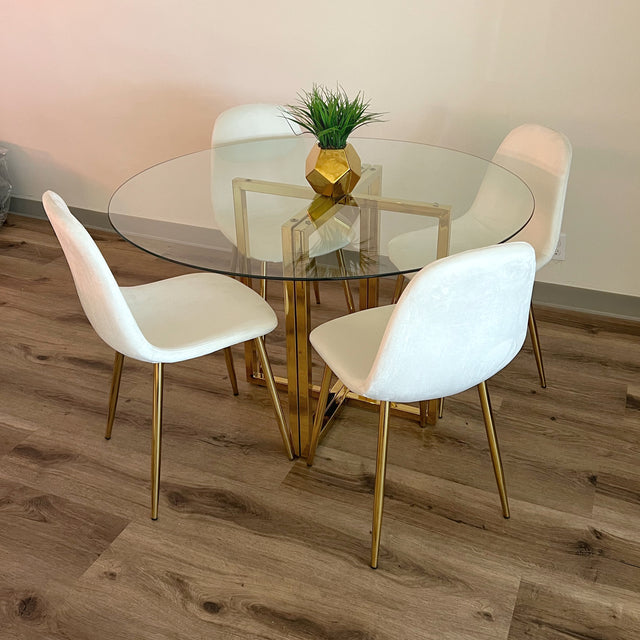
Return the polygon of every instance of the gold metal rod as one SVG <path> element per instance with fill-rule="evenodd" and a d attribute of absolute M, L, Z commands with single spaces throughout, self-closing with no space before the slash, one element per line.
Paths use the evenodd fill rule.
<path fill-rule="evenodd" d="M 382 165 L 376 165 L 362 164 L 362 174 L 352 194 L 357 197 L 355 193 L 360 194 L 365 196 L 371 194 L 380 194 L 382 175 Z"/>
<path fill-rule="evenodd" d="M 152 430 L 151 484 L 151 518 L 157 521 L 158 513 L 160 482 L 161 445 L 163 384 L 164 363 L 154 363 L 153 397 Z"/>
<path fill-rule="evenodd" d="M 253 342 L 250 340 L 244 343 L 245 353 L 245 369 L 247 381 L 262 380 L 256 353 Z"/>
<path fill-rule="evenodd" d="M 317 194 L 309 187 L 271 181 L 237 177 L 232 180 L 233 187 L 246 192 L 254 192 L 275 195 L 279 195 L 307 199 L 311 199 Z M 376 165 L 368 165 L 363 168 L 363 172 L 357 187 L 361 188 L 381 173 L 381 167 Z"/>
<path fill-rule="evenodd" d="M 301 186 L 262 180 L 243 178 L 233 178 L 232 183 L 233 187 L 243 191 L 256 192 L 265 194 L 278 195 L 308 199 L 314 198 L 315 192 L 309 187 Z"/>
<path fill-rule="evenodd" d="M 396 304 L 401 296 L 404 284 L 404 275 L 400 274 L 397 277 L 394 292 L 391 300 L 392 304 Z"/>
<path fill-rule="evenodd" d="M 319 435 L 319 442 L 321 442 L 335 423 L 342 407 L 345 403 L 347 399 L 349 391 L 342 383 L 338 381 L 339 389 L 335 392 L 331 388 L 330 393 L 334 393 L 327 405 L 325 412 L 323 425 Z"/>
<path fill-rule="evenodd" d="M 546 380 L 540 346 L 537 326 L 532 305 L 530 305 L 528 324 L 530 338 L 532 343 L 533 351 L 537 366 L 540 380 L 541 388 L 547 388 Z"/>
<path fill-rule="evenodd" d="M 311 346 L 309 342 L 310 324 L 310 288 L 307 281 L 285 281 L 285 309 L 287 368 L 289 409 L 289 420 L 295 455 L 307 456 L 312 427 L 311 396 L 312 379 Z"/>
<path fill-rule="evenodd" d="M 268 356 L 262 338 L 258 337 L 254 341 L 262 367 L 265 379 L 266 385 L 270 394 L 276 418 L 287 456 L 290 461 L 294 459 L 293 448 L 290 431 L 287 425 L 278 394 Z"/>
<path fill-rule="evenodd" d="M 379 283 L 379 278 L 364 278 L 360 279 L 359 296 L 359 306 L 360 310 L 378 307 Z"/>
<path fill-rule="evenodd" d="M 252 382 L 257 374 L 259 374 L 259 368 L 257 356 L 254 346 L 253 340 L 249 340 L 244 343 L 245 357 L 245 375 L 247 381 Z M 253 289 L 252 284 L 252 279 L 250 278 L 242 277 L 240 281 L 251 289 Z"/>
<path fill-rule="evenodd" d="M 389 423 L 389 402 L 383 400 L 380 404 L 379 424 L 376 467 L 372 532 L 371 565 L 372 568 L 377 568 L 378 564 L 381 529 L 383 512 L 384 492 L 387 458 L 388 429 Z"/>
<path fill-rule="evenodd" d="M 428 406 L 428 401 L 419 401 L 419 408 L 420 416 L 419 420 L 421 429 L 427 426 Z"/>
<path fill-rule="evenodd" d="M 295 452 L 298 456 L 301 452 L 300 441 L 300 422 L 299 417 L 300 413 L 298 385 L 298 360 L 296 314 L 296 289 L 294 281 L 284 281 L 285 297 L 284 296 L 285 305 L 286 352 L 289 422 Z"/>
<path fill-rule="evenodd" d="M 419 420 L 420 416 L 420 412 L 419 407 L 412 405 L 401 403 L 390 402 L 390 413 L 397 416 Z M 373 400 L 359 395 L 352 392 L 348 392 L 346 398 L 351 406 L 357 406 L 368 409 L 378 410 L 379 405 L 379 401 Z"/>
<path fill-rule="evenodd" d="M 438 408 L 438 418 L 441 419 L 443 418 L 444 410 L 445 398 L 441 398 L 439 399 Z"/>
<path fill-rule="evenodd" d="M 355 306 L 353 297 L 349 283 L 346 278 L 342 281 L 343 285 L 347 306 L 349 313 L 354 313 L 356 309 Z M 336 255 L 341 275 L 346 276 L 347 274 L 343 249 L 336 250 Z"/>
<path fill-rule="evenodd" d="M 346 279 L 342 281 L 345 295 L 345 299 L 347 304 L 347 306 L 349 313 L 353 313 L 356 311 L 352 293 L 349 285 L 349 281 Z"/>
<path fill-rule="evenodd" d="M 260 295 L 265 301 L 267 298 L 267 277 L 266 279 L 267 271 L 267 264 L 264 260 L 261 264 L 261 273 L 263 277 L 260 281 Z"/>
<path fill-rule="evenodd" d="M 443 258 L 449 255 L 450 247 L 450 207 L 448 207 L 445 215 L 439 217 L 438 224 L 437 246 L 436 257 L 439 259 Z"/>
<path fill-rule="evenodd" d="M 379 196 L 367 196 L 365 199 L 367 205 L 360 205 L 360 257 L 377 256 L 379 252 L 380 228 L 380 213 L 376 199 Z M 359 306 L 360 310 L 373 308 L 378 306 L 378 278 L 361 278 L 359 285 Z M 371 186 L 372 189 L 377 189 L 380 185 L 377 180 Z M 381 174 L 379 176 L 381 180 Z"/>
<path fill-rule="evenodd" d="M 447 220 L 450 214 L 451 209 L 451 205 L 441 205 L 437 203 L 427 203 L 418 201 L 402 200 L 371 194 L 357 194 L 353 193 L 352 198 L 358 207 L 378 207 L 383 210 L 418 215 L 423 215 L 440 219 Z"/>
<path fill-rule="evenodd" d="M 438 411 L 438 399 L 432 399 L 428 401 L 427 420 L 427 425 L 434 425 L 437 423 Z"/>
<path fill-rule="evenodd" d="M 124 358 L 124 355 L 116 351 L 115 354 L 111 385 L 109 399 L 107 425 L 105 435 L 105 439 L 110 439 L 112 432 L 118 398 L 122 371 Z"/>
<path fill-rule="evenodd" d="M 345 391 L 340 396 L 341 401 L 343 400 L 352 406 L 356 406 L 370 410 L 378 410 L 380 402 L 369 399 L 349 391 L 345 387 Z M 391 402 L 389 406 L 391 415 L 419 421 L 420 415 L 419 408 L 408 404 Z M 287 391 L 289 388 L 288 379 L 281 376 L 274 376 L 275 383 L 277 388 L 282 391 Z M 262 373 L 254 373 L 248 380 L 250 383 L 264 386 L 266 384 Z M 310 395 L 319 396 L 320 385 L 310 385 Z M 320 435 L 320 439 L 322 439 L 326 430 L 326 424 Z M 338 382 L 336 386 L 343 387 L 342 383 Z"/>
<path fill-rule="evenodd" d="M 320 391 L 315 414 L 312 433 L 310 441 L 309 452 L 306 460 L 308 467 L 312 465 L 319 439 L 325 415 L 330 387 L 332 372 L 329 366 L 325 365 Z"/>
<path fill-rule="evenodd" d="M 233 355 L 230 347 L 226 347 L 224 351 L 226 365 L 230 381 L 232 387 L 233 395 L 237 396 L 239 393 L 235 371 L 233 359 Z"/>
<path fill-rule="evenodd" d="M 481 404 L 494 471 L 499 492 L 503 515 L 506 519 L 510 517 L 510 513 L 503 469 L 493 418 L 489 395 L 485 381 L 477 385 Z"/>
<path fill-rule="evenodd" d="M 236 243 L 238 251 L 246 260 L 250 257 L 249 230 L 246 191 L 243 189 L 241 183 L 234 179 L 232 183 L 234 210 L 234 214 L 236 234 Z"/>

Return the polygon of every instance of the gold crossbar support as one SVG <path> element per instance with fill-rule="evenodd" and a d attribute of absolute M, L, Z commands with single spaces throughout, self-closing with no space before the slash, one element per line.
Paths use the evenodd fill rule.
<path fill-rule="evenodd" d="M 289 402 L 289 428 L 295 453 L 304 456 L 308 452 L 313 427 L 312 396 L 318 392 L 312 381 L 312 350 L 309 342 L 310 324 L 310 303 L 308 269 L 313 266 L 308 254 L 310 235 L 332 219 L 337 224 L 347 224 L 337 216 L 344 207 L 358 208 L 360 213 L 361 252 L 378 256 L 380 228 L 380 211 L 391 211 L 433 217 L 438 221 L 437 258 L 443 257 L 449 253 L 450 219 L 450 207 L 437 204 L 393 199 L 381 196 L 382 166 L 372 165 L 365 167 L 357 192 L 336 202 L 326 199 L 318 199 L 309 187 L 261 180 L 236 178 L 232 181 L 238 253 L 238 260 L 249 260 L 251 255 L 249 243 L 249 225 L 246 193 L 251 192 L 299 198 L 312 203 L 282 226 L 283 253 L 283 273 L 284 279 L 285 301 L 287 366 L 287 380 L 275 379 L 281 385 L 286 384 Z M 377 409 L 379 404 L 345 391 L 334 394 L 330 404 L 331 414 L 326 420 L 323 432 L 330 425 L 340 406 L 346 401 Z M 360 279 L 360 309 L 378 306 L 378 278 L 372 277 Z M 254 346 L 248 343 L 244 346 L 247 378 L 250 382 L 264 383 Z M 421 419 L 420 408 L 402 404 L 390 404 L 391 413 Z M 433 423 L 437 416 L 437 401 L 429 401 L 427 423 Z M 243 278 L 246 284 L 251 287 L 251 279 Z"/>

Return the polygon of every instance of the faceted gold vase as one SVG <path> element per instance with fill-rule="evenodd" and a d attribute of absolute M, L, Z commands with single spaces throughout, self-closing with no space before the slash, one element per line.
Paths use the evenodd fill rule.
<path fill-rule="evenodd" d="M 362 171 L 360 158 L 351 144 L 347 144 L 344 149 L 322 149 L 317 145 L 313 148 L 307 158 L 305 175 L 308 182 L 317 193 L 337 200 L 350 193 L 355 187 L 361 176 Z"/>

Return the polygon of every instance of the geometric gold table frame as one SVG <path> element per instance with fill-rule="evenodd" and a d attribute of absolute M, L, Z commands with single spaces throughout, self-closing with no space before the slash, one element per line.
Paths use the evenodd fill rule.
<path fill-rule="evenodd" d="M 249 227 L 246 193 L 251 192 L 303 199 L 311 203 L 282 225 L 283 270 L 285 304 L 287 379 L 276 378 L 280 385 L 286 385 L 289 405 L 289 426 L 296 455 L 307 456 L 313 424 L 313 395 L 317 395 L 318 387 L 312 384 L 312 353 L 309 341 L 310 325 L 310 283 L 313 279 L 303 279 L 315 265 L 309 255 L 309 241 L 312 234 L 322 229 L 325 224 L 348 226 L 343 213 L 354 220 L 354 215 L 359 215 L 359 260 L 365 261 L 377 258 L 380 233 L 380 211 L 390 211 L 436 218 L 438 223 L 437 258 L 446 257 L 449 252 L 451 206 L 387 198 L 380 195 L 382 171 L 381 166 L 364 166 L 357 193 L 346 196 L 338 201 L 316 195 L 309 187 L 259 180 L 236 178 L 232 181 L 237 245 L 239 259 L 250 260 Z M 359 281 L 359 308 L 364 309 L 378 306 L 378 278 L 363 276 Z M 392 412 L 415 417 L 423 423 L 435 421 L 436 401 L 430 401 L 427 413 L 424 403 L 419 406 L 392 404 Z M 324 425 L 328 426 L 341 403 L 348 399 L 365 404 L 372 404 L 369 400 L 353 395 L 337 383 L 332 390 L 332 401 L 329 405 Z M 247 345 L 245 352 L 248 380 L 264 384 L 253 348 Z"/>

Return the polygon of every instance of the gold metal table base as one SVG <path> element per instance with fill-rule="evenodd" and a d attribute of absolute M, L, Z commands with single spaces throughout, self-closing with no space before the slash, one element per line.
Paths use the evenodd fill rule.
<path fill-rule="evenodd" d="M 346 404 L 354 405 L 367 410 L 379 411 L 379 402 L 356 394 L 348 390 L 341 382 L 337 380 L 330 390 L 324 418 L 320 436 L 320 442 L 330 429 L 339 413 L 341 408 Z M 438 400 L 431 400 L 423 403 L 418 407 L 403 403 L 390 403 L 390 411 L 392 415 L 416 420 L 423 426 L 436 424 L 439 414 Z M 266 382 L 262 372 L 255 371 L 246 379 L 251 383 L 264 386 Z M 273 376 L 278 390 L 290 392 L 290 389 L 287 378 L 280 376 Z M 317 404 L 310 399 L 318 398 L 320 391 L 320 386 L 312 383 L 309 388 L 309 394 L 310 404 Z M 307 442 L 307 449 L 296 450 L 296 455 L 305 457 L 308 450 L 309 442 Z M 291 420 L 291 412 L 289 413 L 290 425 L 298 423 Z M 310 417 L 311 423 L 313 423 L 314 413 L 312 410 Z M 295 445 L 294 431 L 291 430 L 292 439 Z"/>
<path fill-rule="evenodd" d="M 312 379 L 312 348 L 308 338 L 311 330 L 310 313 L 310 287 L 314 278 L 307 279 L 314 262 L 309 251 L 309 242 L 312 235 L 328 224 L 346 226 L 338 214 L 344 211 L 358 210 L 360 238 L 358 249 L 361 260 L 374 262 L 379 258 L 380 211 L 391 211 L 435 218 L 438 223 L 437 258 L 448 256 L 449 246 L 451 207 L 434 203 L 405 201 L 381 196 L 382 167 L 378 165 L 365 166 L 358 188 L 359 192 L 338 201 L 317 198 L 311 201 L 309 187 L 240 178 L 233 178 L 234 208 L 238 255 L 237 260 L 249 262 L 251 255 L 247 193 L 253 192 L 304 199 L 312 203 L 282 225 L 282 234 L 287 376 L 288 414 L 292 445 L 296 455 L 307 457 L 313 428 L 314 394 L 318 393 Z M 407 405 L 391 405 L 391 411 L 409 417 L 417 417 L 422 426 L 437 419 L 437 401 L 430 401 L 427 412 L 424 402 L 418 407 Z M 359 309 L 367 309 L 378 306 L 378 279 L 363 273 L 359 280 Z M 258 359 L 252 345 L 245 347 L 245 358 L 248 381 L 260 382 Z M 368 408 L 378 404 L 345 391 L 336 397 L 331 418 L 326 420 L 324 431 L 344 401 L 357 402 Z M 336 275 L 346 275 L 343 261 Z M 251 280 L 245 277 L 244 282 L 251 287 Z"/>

